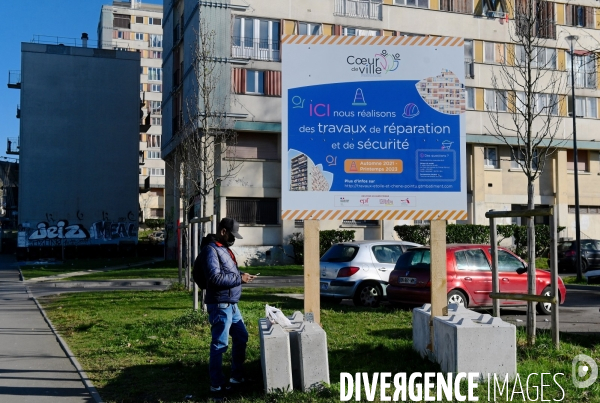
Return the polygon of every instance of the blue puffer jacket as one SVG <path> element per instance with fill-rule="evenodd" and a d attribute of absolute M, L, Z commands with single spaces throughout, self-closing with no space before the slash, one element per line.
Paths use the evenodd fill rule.
<path fill-rule="evenodd" d="M 241 275 L 236 263 L 225 246 L 221 246 L 213 241 L 202 248 L 199 258 L 201 259 L 201 265 L 207 280 L 207 286 L 205 303 L 209 304 L 214 303 L 236 303 L 240 300 L 242 288 Z"/>

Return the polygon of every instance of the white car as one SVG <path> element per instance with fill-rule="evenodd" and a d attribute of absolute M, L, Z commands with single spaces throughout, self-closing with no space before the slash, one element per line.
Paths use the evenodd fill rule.
<path fill-rule="evenodd" d="M 376 307 L 384 297 L 390 274 L 400 256 L 407 250 L 421 245 L 412 242 L 398 241 L 372 240 L 368 241 L 354 241 L 335 244 L 320 258 L 320 293 L 322 297 L 337 299 L 351 298 L 356 306 L 365 306 Z"/>

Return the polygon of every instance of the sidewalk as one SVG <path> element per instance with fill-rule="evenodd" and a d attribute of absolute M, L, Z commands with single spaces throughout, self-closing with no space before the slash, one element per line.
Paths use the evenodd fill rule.
<path fill-rule="evenodd" d="M 33 299 L 29 296 L 25 284 L 19 281 L 19 272 L 13 255 L 0 255 L 0 402 L 5 403 L 44 403 L 48 402 L 75 403 L 85 402 L 90 403 L 95 401 L 83 382 L 77 369 L 61 346 Z"/>

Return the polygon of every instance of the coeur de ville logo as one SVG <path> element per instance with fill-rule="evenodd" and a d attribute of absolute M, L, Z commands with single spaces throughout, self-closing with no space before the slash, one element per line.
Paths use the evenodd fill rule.
<path fill-rule="evenodd" d="M 362 75 L 377 75 L 386 74 L 397 70 L 400 62 L 400 53 L 390 54 L 385 50 L 384 50 L 379 53 L 377 53 L 372 57 L 363 57 L 351 55 L 346 58 L 346 63 L 352 66 L 351 71 L 359 72 Z"/>

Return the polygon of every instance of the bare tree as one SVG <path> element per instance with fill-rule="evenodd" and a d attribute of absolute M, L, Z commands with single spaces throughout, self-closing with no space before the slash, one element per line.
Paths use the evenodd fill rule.
<path fill-rule="evenodd" d="M 563 141 L 558 135 L 561 128 L 560 101 L 566 92 L 566 73 L 557 69 L 557 62 L 556 50 L 551 50 L 546 47 L 547 40 L 556 38 L 555 26 L 548 12 L 548 8 L 555 6 L 548 1 L 515 0 L 514 20 L 509 29 L 510 42 L 515 45 L 507 45 L 506 60 L 500 60 L 500 66 L 492 72 L 492 84 L 494 91 L 486 94 L 486 102 L 491 124 L 486 128 L 489 133 L 504 143 L 510 150 L 512 158 L 522 170 L 527 179 L 527 209 L 534 209 L 534 184 L 544 170 L 547 160 Z M 535 230 L 533 218 L 527 218 L 528 246 L 528 294 L 535 294 Z M 528 342 L 532 345 L 535 341 L 535 311 L 533 302 L 528 302 L 527 319 Z M 509 113 L 498 113 L 508 109 Z"/>
<path fill-rule="evenodd" d="M 193 78 L 187 81 L 192 88 L 187 97 L 182 99 L 185 115 L 173 110 L 173 116 L 180 120 L 180 130 L 174 136 L 177 144 L 168 162 L 175 172 L 175 185 L 178 189 L 184 215 L 182 220 L 183 234 L 182 244 L 189 245 L 189 233 L 185 229 L 188 223 L 187 216 L 200 198 L 201 210 L 197 212 L 199 216 L 206 215 L 210 205 L 212 207 L 214 191 L 224 179 L 235 176 L 241 168 L 241 162 L 225 157 L 234 155 L 237 141 L 237 134 L 233 129 L 233 120 L 228 114 L 230 103 L 230 86 L 223 83 L 229 83 L 226 60 L 219 57 L 217 50 L 218 38 L 215 31 L 207 28 L 205 21 L 201 19 L 198 31 L 194 31 L 197 40 L 190 49 Z M 189 280 L 189 269 L 191 262 L 190 250 L 188 246 L 186 281 Z"/>

